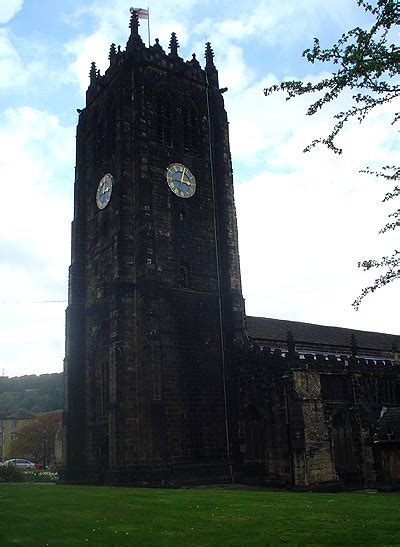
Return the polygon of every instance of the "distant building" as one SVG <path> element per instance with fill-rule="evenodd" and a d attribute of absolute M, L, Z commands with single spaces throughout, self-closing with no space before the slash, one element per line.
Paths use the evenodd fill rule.
<path fill-rule="evenodd" d="M 0 458 L 3 460 L 8 458 L 11 446 L 11 442 L 16 438 L 18 431 L 28 423 L 37 417 L 34 413 L 21 409 L 0 414 Z M 12 457 L 18 457 L 18 454 L 13 454 Z"/>

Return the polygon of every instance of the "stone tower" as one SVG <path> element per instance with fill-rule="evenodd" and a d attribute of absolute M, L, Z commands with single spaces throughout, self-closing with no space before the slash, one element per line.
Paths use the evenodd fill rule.
<path fill-rule="evenodd" d="M 64 422 L 66 434 L 64 480 L 68 482 L 108 482 L 134 484 L 165 484 L 214 481 L 229 478 L 235 439 L 235 399 L 231 385 L 233 378 L 232 344 L 243 337 L 244 305 L 242 296 L 227 119 L 210 44 L 206 45 L 206 65 L 204 71 L 195 57 L 186 62 L 178 54 L 179 43 L 173 32 L 167 54 L 158 43 L 146 48 L 139 35 L 137 14 L 133 12 L 130 23 L 131 33 L 125 51 L 111 44 L 109 69 L 102 76 L 92 62 L 85 108 L 80 112 L 77 139 L 74 221 L 72 225 L 72 258 L 69 276 L 69 302 L 66 314 L 65 398 Z"/>

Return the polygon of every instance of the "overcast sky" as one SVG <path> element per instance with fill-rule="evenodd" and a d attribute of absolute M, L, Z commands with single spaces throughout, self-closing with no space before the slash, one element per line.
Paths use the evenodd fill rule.
<path fill-rule="evenodd" d="M 305 155 L 301 150 L 314 138 L 328 133 L 334 113 L 348 105 L 348 96 L 317 116 L 306 117 L 307 97 L 286 102 L 283 96 L 264 97 L 263 89 L 288 77 L 315 81 L 328 67 L 307 64 L 300 54 L 317 35 L 327 47 L 345 30 L 370 21 L 354 0 L 219 0 L 149 0 L 152 44 L 157 36 L 166 50 L 172 30 L 177 33 L 182 58 L 190 59 L 193 51 L 203 63 L 205 41 L 211 41 L 222 87 L 230 88 L 224 96 L 230 122 L 243 287 L 247 314 L 371 330 L 398 333 L 399 284 L 395 283 L 367 298 L 357 313 L 350 307 L 353 300 L 374 277 L 357 269 L 358 260 L 390 254 L 396 246 L 395 234 L 377 235 L 390 209 L 380 202 L 390 185 L 357 171 L 363 168 L 398 162 L 398 134 L 390 123 L 394 106 L 375 113 L 362 125 L 350 125 L 338 141 L 345 151 L 339 158 L 321 147 Z M 0 2 L 0 172 L 2 203 L 0 226 L 0 373 L 9 376 L 61 371 L 64 354 L 64 316 L 70 248 L 70 223 L 72 219 L 75 144 L 76 108 L 83 108 L 90 64 L 94 59 L 102 73 L 107 67 L 110 42 L 125 46 L 129 33 L 129 3 L 122 0 L 9 0 Z M 141 25 L 142 38 L 147 41 L 147 24 Z"/>

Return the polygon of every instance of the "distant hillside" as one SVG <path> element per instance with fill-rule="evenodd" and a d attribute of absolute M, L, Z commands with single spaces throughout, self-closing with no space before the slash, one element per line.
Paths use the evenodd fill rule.
<path fill-rule="evenodd" d="M 63 405 L 63 373 L 55 373 L 53 374 L 44 374 L 39 376 L 31 375 L 10 378 L 0 377 L 0 413 L 21 409 L 36 413 L 47 412 L 62 409 Z"/>

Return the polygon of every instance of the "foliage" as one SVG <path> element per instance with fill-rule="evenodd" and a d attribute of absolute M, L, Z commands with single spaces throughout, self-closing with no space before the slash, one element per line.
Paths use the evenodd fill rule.
<path fill-rule="evenodd" d="M 0 483 L 5 482 L 24 482 L 29 479 L 27 477 L 23 471 L 19 469 L 12 465 L 10 466 L 0 466 Z"/>
<path fill-rule="evenodd" d="M 16 439 L 11 442 L 10 448 L 7 457 L 11 458 L 15 457 L 24 458 L 38 462 L 43 462 L 47 464 L 54 461 L 55 441 L 56 435 L 61 425 L 61 412 L 57 412 L 46 413 L 39 416 L 22 427 L 17 433 Z"/>
<path fill-rule="evenodd" d="M 7 523 L 0 530 L 2 545 L 154 545 L 278 545 L 284 543 L 294 545 L 360 545 L 367 544 L 382 545 L 397 544 L 400 532 L 399 514 L 400 494 L 339 493 L 335 494 L 298 493 L 262 490 L 182 489 L 149 489 L 27 484 L 25 485 L 1 485 L 2 509 L 2 522 Z"/>
<path fill-rule="evenodd" d="M 33 482 L 38 483 L 54 483 L 58 482 L 59 478 L 58 473 L 54 472 L 46 471 L 41 471 L 37 472 L 32 472 L 31 474 L 31 478 Z"/>
<path fill-rule="evenodd" d="M 9 411 L 16 410 L 15 405 L 13 394 L 9 392 L 5 392 L 0 395 L 0 412 L 5 412 Z"/>
<path fill-rule="evenodd" d="M 48 412 L 61 409 L 63 405 L 63 373 L 56 374 L 32 375 L 10 378 L 0 377 L 0 413 L 13 411 L 19 409 L 23 409 L 35 413 Z"/>
<path fill-rule="evenodd" d="M 348 121 L 354 119 L 361 123 L 375 108 L 397 101 L 400 96 L 400 47 L 391 41 L 393 35 L 398 41 L 398 27 L 400 23 L 400 4 L 398 0 L 375 0 L 374 4 L 363 0 L 357 0 L 357 4 L 373 17 L 373 23 L 370 28 L 364 29 L 356 27 L 343 34 L 339 40 L 329 49 L 322 49 L 319 40 L 315 37 L 313 47 L 305 50 L 302 55 L 311 63 L 320 62 L 329 64 L 336 69 L 331 75 L 314 84 L 297 81 L 287 81 L 264 90 L 266 96 L 277 91 L 285 91 L 288 100 L 294 97 L 317 92 L 318 98 L 308 108 L 307 115 L 313 115 L 327 104 L 335 100 L 345 90 L 353 91 L 353 103 L 347 110 L 339 112 L 334 116 L 335 123 L 329 135 L 313 140 L 303 151 L 309 151 L 319 143 L 325 145 L 335 153 L 341 154 L 342 150 L 336 143 L 335 139 Z M 384 274 L 377 278 L 371 286 L 365 289 L 352 305 L 357 309 L 364 296 L 400 277 L 400 255 L 397 250 L 392 255 L 378 260 L 367 260 L 358 264 L 365 270 L 382 267 L 386 270 Z M 400 168 L 396 166 L 384 166 L 380 172 L 365 171 L 377 175 L 396 184 L 393 191 L 385 196 L 384 201 L 399 196 L 400 187 L 396 185 L 400 178 Z M 391 221 L 381 230 L 381 234 L 400 225 L 400 209 L 390 215 Z M 396 112 L 392 120 L 392 125 L 399 121 L 400 113 Z"/>
<path fill-rule="evenodd" d="M 362 300 L 367 294 L 371 293 L 397 279 L 400 278 L 400 252 L 395 249 L 392 255 L 383 257 L 378 260 L 369 259 L 358 263 L 358 266 L 367 271 L 374 268 L 384 268 L 385 272 L 373 281 L 371 285 L 363 289 L 361 293 L 353 303 L 354 308 L 358 309 Z M 380 172 L 374 172 L 366 169 L 366 172 L 391 181 L 395 183 L 400 180 L 400 168 L 395 166 L 384 166 Z M 398 209 L 390 214 L 389 218 L 394 220 L 389 221 L 379 232 L 383 234 L 400 226 L 400 209 Z M 396 185 L 392 191 L 385 194 L 383 203 L 400 195 L 400 186 Z"/>
<path fill-rule="evenodd" d="M 315 37 L 313 48 L 304 50 L 303 55 L 311 64 L 317 61 L 340 66 L 332 75 L 314 84 L 297 81 L 287 81 L 264 90 L 265 96 L 277 91 L 285 91 L 288 99 L 308 93 L 323 92 L 325 93 L 308 107 L 307 115 L 312 115 L 319 111 L 323 106 L 337 98 L 344 90 L 349 89 L 358 91 L 353 97 L 354 103 L 347 111 L 337 113 L 334 117 L 337 121 L 331 132 L 327 137 L 315 139 L 304 150 L 308 151 L 318 143 L 324 144 L 338 154 L 343 150 L 336 145 L 335 138 L 343 127 L 351 118 L 356 118 L 360 123 L 376 107 L 393 101 L 400 96 L 400 87 L 398 80 L 400 69 L 400 48 L 394 44 L 388 44 L 388 34 L 391 27 L 400 24 L 400 8 L 397 0 L 377 0 L 375 7 L 363 0 L 357 0 L 358 5 L 363 7 L 375 17 L 375 24 L 368 30 L 357 27 L 344 34 L 330 49 L 322 49 L 319 40 Z M 400 113 L 396 113 L 392 123 L 400 120 Z"/>
<path fill-rule="evenodd" d="M 54 472 L 44 471 L 39 471 L 19 469 L 13 465 L 7 466 L 0 466 L 0 483 L 5 482 L 23 482 L 46 483 L 57 483 L 59 478 L 58 473 Z"/>

